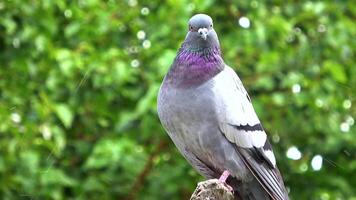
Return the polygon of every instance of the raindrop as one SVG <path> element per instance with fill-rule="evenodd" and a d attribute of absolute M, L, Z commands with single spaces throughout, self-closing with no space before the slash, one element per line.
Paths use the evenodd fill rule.
<path fill-rule="evenodd" d="M 141 10 L 141 14 L 144 15 L 148 15 L 150 11 L 149 8 L 145 7 L 144 6 Z"/>
<path fill-rule="evenodd" d="M 316 155 L 312 158 L 311 165 L 314 171 L 318 171 L 322 168 L 323 160 L 322 156 L 320 155 Z"/>
<path fill-rule="evenodd" d="M 250 27 L 250 21 L 246 16 L 245 18 L 244 16 L 239 19 L 239 24 L 242 28 L 246 28 L 246 29 Z"/>
<path fill-rule="evenodd" d="M 141 30 L 137 32 L 137 38 L 141 40 L 143 40 L 146 36 L 145 32 L 142 30 Z"/>
<path fill-rule="evenodd" d="M 293 146 L 289 148 L 286 153 L 287 157 L 293 160 L 298 160 L 300 159 L 302 155 L 300 151 L 299 151 L 297 147 Z"/>
<path fill-rule="evenodd" d="M 144 40 L 143 45 L 142 43 L 143 47 L 143 48 L 147 49 L 151 47 L 151 42 L 148 40 Z"/>
<path fill-rule="evenodd" d="M 131 65 L 134 69 L 135 68 L 139 67 L 140 63 L 137 59 L 135 59 L 131 61 Z"/>
<path fill-rule="evenodd" d="M 350 125 L 346 122 L 342 122 L 340 125 L 340 129 L 341 131 L 347 133 L 345 132 L 349 132 L 350 128 Z"/>
<path fill-rule="evenodd" d="M 343 107 L 346 109 L 350 109 L 352 104 L 350 100 L 348 99 L 347 99 L 343 101 Z"/>
<path fill-rule="evenodd" d="M 292 92 L 295 93 L 300 93 L 301 89 L 301 86 L 298 84 L 294 84 L 292 87 Z"/>
<path fill-rule="evenodd" d="M 11 120 L 15 123 L 20 123 L 21 121 L 21 117 L 18 113 L 14 112 L 15 113 L 11 113 Z"/>

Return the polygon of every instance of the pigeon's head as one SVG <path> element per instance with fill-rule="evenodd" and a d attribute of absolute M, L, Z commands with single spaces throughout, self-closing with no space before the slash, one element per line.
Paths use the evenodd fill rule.
<path fill-rule="evenodd" d="M 213 21 L 211 17 L 205 14 L 197 14 L 190 18 L 188 25 L 189 29 L 185 40 L 186 45 L 197 48 L 200 47 L 218 47 L 219 43 L 217 35 L 213 27 Z"/>

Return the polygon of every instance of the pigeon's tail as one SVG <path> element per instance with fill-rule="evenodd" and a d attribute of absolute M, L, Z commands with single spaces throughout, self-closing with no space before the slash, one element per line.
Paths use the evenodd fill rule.
<path fill-rule="evenodd" d="M 229 185 L 233 187 L 235 200 L 269 200 L 271 199 L 267 192 L 262 188 L 256 179 L 254 179 L 250 182 L 241 182 L 234 178 L 229 178 L 227 182 Z"/>

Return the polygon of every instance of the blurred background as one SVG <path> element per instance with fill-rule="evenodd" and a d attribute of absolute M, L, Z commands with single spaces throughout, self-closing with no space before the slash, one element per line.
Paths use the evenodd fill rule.
<path fill-rule="evenodd" d="M 73 0 L 52 1 L 42 0 L 0 0 L 0 199 L 8 200 L 15 199 L 127 199 L 163 199 L 184 200 L 189 198 L 198 181 L 204 180 L 188 164 L 178 152 L 160 125 L 156 110 L 156 97 L 161 82 L 187 32 L 189 18 L 196 13 L 208 13 L 214 20 L 214 26 L 219 36 L 225 61 L 237 71 L 249 92 L 256 110 L 273 144 L 279 167 L 293 199 L 356 200 L 356 131 L 354 123 L 356 111 L 355 103 L 356 81 L 356 7 L 354 1 L 341 0 L 325 1 L 256 1 L 172 0 L 160 1 L 144 0 Z"/>

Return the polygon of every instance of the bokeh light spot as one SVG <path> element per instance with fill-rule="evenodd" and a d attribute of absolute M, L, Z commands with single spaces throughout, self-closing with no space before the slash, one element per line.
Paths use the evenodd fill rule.
<path fill-rule="evenodd" d="M 250 27 L 250 21 L 246 16 L 245 18 L 244 16 L 239 19 L 239 24 L 242 28 L 246 28 L 246 29 Z"/>
<path fill-rule="evenodd" d="M 286 155 L 289 159 L 295 160 L 299 160 L 300 159 L 302 155 L 298 148 L 294 146 L 291 147 L 287 150 Z"/>
<path fill-rule="evenodd" d="M 320 155 L 316 155 L 312 158 L 311 165 L 314 171 L 318 171 L 322 168 L 323 160 L 322 156 Z"/>

